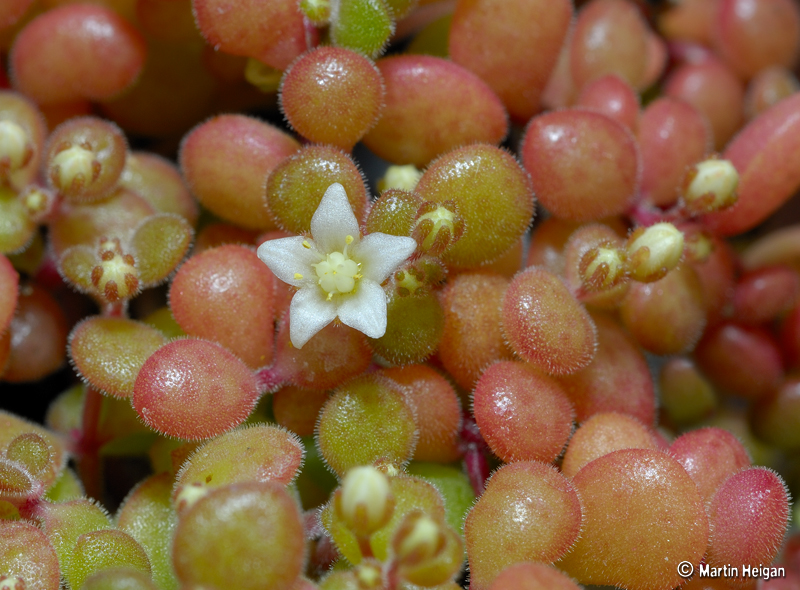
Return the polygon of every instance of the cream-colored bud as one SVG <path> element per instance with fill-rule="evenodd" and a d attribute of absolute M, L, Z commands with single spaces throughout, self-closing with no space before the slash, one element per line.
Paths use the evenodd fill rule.
<path fill-rule="evenodd" d="M 416 565 L 433 558 L 441 552 L 446 542 L 445 533 L 442 526 L 427 514 L 417 511 L 409 514 L 405 517 L 395 534 L 392 544 L 396 558 L 402 565 Z"/>
<path fill-rule="evenodd" d="M 86 187 L 98 177 L 101 171 L 101 164 L 96 158 L 94 152 L 82 146 L 72 145 L 60 151 L 52 158 L 50 176 L 54 186 L 61 191 L 80 190 Z"/>
<path fill-rule="evenodd" d="M 283 72 L 253 58 L 248 58 L 245 69 L 245 80 L 263 92 L 268 93 L 275 92 L 279 90 Z"/>
<path fill-rule="evenodd" d="M 34 185 L 30 185 L 20 192 L 18 196 L 28 215 L 34 221 L 39 222 L 52 211 L 55 201 L 55 196 L 52 191 Z"/>
<path fill-rule="evenodd" d="M 26 590 L 26 586 L 25 582 L 22 578 L 11 576 L 2 575 L 0 578 L 0 590 Z"/>
<path fill-rule="evenodd" d="M 0 120 L 0 168 L 12 172 L 20 169 L 29 161 L 33 154 L 30 136 L 24 128 L 15 122 L 8 120 Z"/>
<path fill-rule="evenodd" d="M 374 589 L 378 590 L 383 588 L 383 579 L 381 565 L 377 560 L 372 559 L 364 561 L 355 568 L 356 579 L 359 585 L 359 589 L 367 590 L 368 589 Z"/>
<path fill-rule="evenodd" d="M 182 512 L 195 504 L 199 500 L 208 494 L 210 490 L 208 487 L 199 483 L 191 483 L 193 484 L 183 486 L 179 489 L 175 499 L 175 504 L 177 512 Z"/>
<path fill-rule="evenodd" d="M 412 165 L 393 165 L 388 167 L 384 176 L 378 183 L 378 189 L 382 192 L 389 189 L 399 189 L 407 191 L 413 191 L 422 175 L 422 172 Z"/>
<path fill-rule="evenodd" d="M 600 246 L 592 249 L 585 253 L 581 260 L 579 267 L 583 284 L 588 291 L 601 291 L 609 289 L 619 284 L 626 275 L 626 269 L 624 259 L 624 253 L 617 248 Z"/>
<path fill-rule="evenodd" d="M 684 234 L 671 223 L 658 223 L 647 228 L 639 228 L 629 238 L 626 248 L 628 274 L 635 280 L 641 282 L 652 282 L 662 278 L 679 264 L 683 254 L 684 244 Z"/>
<path fill-rule="evenodd" d="M 91 278 L 92 283 L 102 297 L 107 301 L 112 303 L 123 299 L 128 299 L 139 293 L 139 273 L 132 255 L 123 254 L 117 245 L 112 249 L 104 249 L 101 245 L 100 258 L 100 263 L 92 269 Z M 103 246 L 108 244 L 102 241 Z"/>
<path fill-rule="evenodd" d="M 709 234 L 704 231 L 697 230 L 685 233 L 684 238 L 685 242 L 684 247 L 684 252 L 687 260 L 693 262 L 705 262 L 714 250 L 714 243 Z"/>
<path fill-rule="evenodd" d="M 390 519 L 394 509 L 394 501 L 388 478 L 376 468 L 371 466 L 362 466 L 351 469 L 344 478 L 341 488 L 335 497 L 335 507 L 340 517 L 349 528 L 359 536 L 367 536 L 385 525 Z"/>
<path fill-rule="evenodd" d="M 715 158 L 711 158 L 695 165 L 688 174 L 684 183 L 684 191 L 683 195 L 684 207 L 692 214 L 699 215 L 724 209 L 735 204 L 738 198 L 737 191 L 739 180 L 739 175 L 736 169 L 730 161 Z"/>

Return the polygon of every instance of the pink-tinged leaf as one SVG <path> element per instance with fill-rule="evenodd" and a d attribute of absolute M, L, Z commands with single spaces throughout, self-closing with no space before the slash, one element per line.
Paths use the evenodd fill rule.
<path fill-rule="evenodd" d="M 800 94 L 796 94 L 777 104 L 755 119 L 735 137 L 724 152 L 724 157 L 732 162 L 740 173 L 739 202 L 730 209 L 704 217 L 705 223 L 718 233 L 724 235 L 736 235 L 755 227 L 793 195 L 800 185 Z"/>

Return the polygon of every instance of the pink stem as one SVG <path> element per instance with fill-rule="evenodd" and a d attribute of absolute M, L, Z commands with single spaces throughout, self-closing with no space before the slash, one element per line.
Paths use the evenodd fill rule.
<path fill-rule="evenodd" d="M 102 500 L 101 460 L 98 453 L 102 443 L 99 437 L 99 423 L 103 400 L 101 393 L 91 386 L 87 386 L 83 409 L 81 438 L 78 443 L 79 457 L 79 470 L 87 495 L 98 500 Z"/>
<path fill-rule="evenodd" d="M 485 488 L 485 482 L 489 475 L 489 468 L 486 456 L 488 448 L 473 417 L 469 412 L 465 411 L 463 415 L 462 428 L 460 433 L 465 469 L 476 496 L 480 496 Z"/>

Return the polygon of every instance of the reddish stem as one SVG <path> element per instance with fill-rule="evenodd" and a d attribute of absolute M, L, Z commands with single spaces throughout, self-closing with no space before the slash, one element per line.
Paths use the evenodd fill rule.
<path fill-rule="evenodd" d="M 476 497 L 481 495 L 485 488 L 485 482 L 489 475 L 489 467 L 486 455 L 488 448 L 473 417 L 469 412 L 465 411 L 463 415 L 462 426 L 460 434 L 461 442 L 460 446 L 462 451 L 465 469 Z"/>
<path fill-rule="evenodd" d="M 395 590 L 399 587 L 400 577 L 398 574 L 398 565 L 396 560 L 392 559 L 384 568 L 384 572 L 385 590 Z"/>
<path fill-rule="evenodd" d="M 102 500 L 101 460 L 99 454 L 99 450 L 102 444 L 98 431 L 103 399 L 99 391 L 87 385 L 83 409 L 81 437 L 78 443 L 79 461 L 79 470 L 87 495 L 98 500 Z"/>
<path fill-rule="evenodd" d="M 79 463 L 79 470 L 87 495 L 102 502 L 103 491 L 102 470 L 102 463 L 99 453 L 100 448 L 104 442 L 100 439 L 99 430 L 100 418 L 103 402 L 103 396 L 98 390 L 91 386 L 87 386 L 84 402 L 80 436 L 77 445 L 77 451 Z M 127 301 L 123 300 L 103 305 L 102 316 L 121 318 L 127 316 Z"/>
<path fill-rule="evenodd" d="M 677 223 L 686 220 L 682 207 L 678 204 L 669 209 L 665 210 L 660 209 L 644 201 L 640 201 L 628 211 L 628 216 L 639 226 L 648 227 L 656 223 L 663 222 Z"/>

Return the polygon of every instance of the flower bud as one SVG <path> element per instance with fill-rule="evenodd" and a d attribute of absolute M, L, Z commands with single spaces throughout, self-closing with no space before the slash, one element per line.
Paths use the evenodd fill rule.
<path fill-rule="evenodd" d="M 387 477 L 377 469 L 371 466 L 362 466 L 351 469 L 346 475 L 339 490 L 335 493 L 334 502 L 334 508 L 347 527 L 353 531 L 357 536 L 366 537 L 385 525 L 391 517 L 394 509 L 394 499 L 391 493 L 389 481 Z"/>
<path fill-rule="evenodd" d="M 693 166 L 684 180 L 683 201 L 685 210 L 694 215 L 700 215 L 724 209 L 735 204 L 738 198 L 737 191 L 739 180 L 739 175 L 736 169 L 730 161 L 718 159 L 713 157 Z"/>
<path fill-rule="evenodd" d="M 316 26 L 323 26 L 329 23 L 331 9 L 329 0 L 300 0 L 299 6 L 304 15 Z"/>
<path fill-rule="evenodd" d="M 446 582 L 459 572 L 463 561 L 463 544 L 460 535 L 442 521 L 436 520 L 429 515 L 417 510 L 407 514 L 397 529 L 391 542 L 400 577 L 416 585 L 426 587 L 437 586 Z"/>
<path fill-rule="evenodd" d="M 381 563 L 374 559 L 369 559 L 364 561 L 355 568 L 355 575 L 358 585 L 359 590 L 370 590 L 372 589 L 379 590 L 384 589 Z"/>
<path fill-rule="evenodd" d="M 22 578 L 4 575 L 0 575 L 0 590 L 26 590 L 26 584 Z"/>
<path fill-rule="evenodd" d="M 267 93 L 278 92 L 283 72 L 253 58 L 249 58 L 245 67 L 245 79 L 252 85 L 263 92 Z"/>
<path fill-rule="evenodd" d="M 419 244 L 418 251 L 435 256 L 439 256 L 451 245 L 458 241 L 465 231 L 465 223 L 463 218 L 459 213 L 454 201 L 445 201 L 439 204 L 429 201 L 422 204 L 418 210 L 412 236 Z"/>
<path fill-rule="evenodd" d="M 37 223 L 41 222 L 52 212 L 55 202 L 55 194 L 50 190 L 34 185 L 30 185 L 20 192 L 18 197 L 30 219 Z"/>
<path fill-rule="evenodd" d="M 381 193 L 390 189 L 400 189 L 406 191 L 413 191 L 422 175 L 422 172 L 412 165 L 393 165 L 388 167 L 383 178 L 378 181 L 378 187 Z"/>
<path fill-rule="evenodd" d="M 684 238 L 683 233 L 670 223 L 658 223 L 647 228 L 638 228 L 629 238 L 626 247 L 627 260 L 626 264 L 629 275 L 635 280 L 641 282 L 653 282 L 662 278 L 680 262 L 684 247 Z"/>
<path fill-rule="evenodd" d="M 83 145 L 70 144 L 66 142 L 56 149 L 55 156 L 51 157 L 50 178 L 55 188 L 62 192 L 78 193 L 85 189 L 88 185 L 97 180 L 103 167 L 89 144 Z"/>
<path fill-rule="evenodd" d="M 684 238 L 684 250 L 687 261 L 701 263 L 708 259 L 714 249 L 714 244 L 710 234 L 701 229 L 695 228 L 687 229 L 683 228 Z"/>
<path fill-rule="evenodd" d="M 0 120 L 0 179 L 7 178 L 8 174 L 16 171 L 22 168 L 30 161 L 33 156 L 33 147 L 30 135 L 23 127 L 13 121 L 7 120 Z"/>
<path fill-rule="evenodd" d="M 407 297 L 412 295 L 421 294 L 427 291 L 426 286 L 424 281 L 425 277 L 424 272 L 417 268 L 413 264 L 409 264 L 404 268 L 396 272 L 394 276 L 396 283 L 397 294 L 401 297 Z"/>
<path fill-rule="evenodd" d="M 195 504 L 199 500 L 205 496 L 210 492 L 210 487 L 198 483 L 193 483 L 179 488 L 175 497 L 176 512 L 180 513 L 186 510 Z"/>
<path fill-rule="evenodd" d="M 579 269 L 584 288 L 588 291 L 603 291 L 611 288 L 621 283 L 626 278 L 626 269 L 624 257 L 624 252 L 611 246 L 598 246 L 585 253 L 581 259 Z"/>
<path fill-rule="evenodd" d="M 92 269 L 91 278 L 92 283 L 102 297 L 108 302 L 112 303 L 123 299 L 127 299 L 137 294 L 139 289 L 139 272 L 135 265 L 135 259 L 129 254 L 123 254 L 119 240 L 109 240 L 101 237 L 101 244 L 99 249 L 100 263 Z"/>
<path fill-rule="evenodd" d="M 406 515 L 395 533 L 392 544 L 396 558 L 402 565 L 416 565 L 433 558 L 441 551 L 446 540 L 441 526 L 431 517 L 421 511 L 414 511 Z"/>

